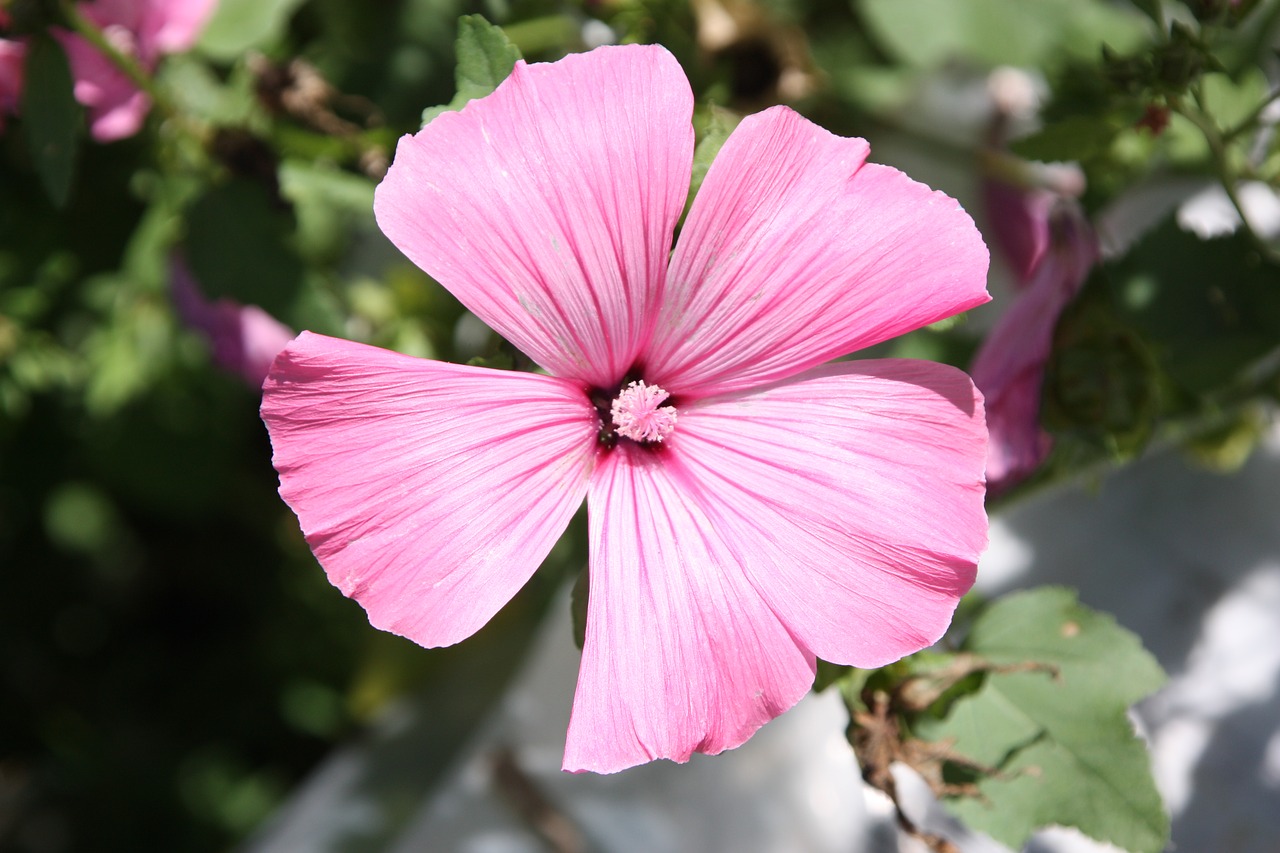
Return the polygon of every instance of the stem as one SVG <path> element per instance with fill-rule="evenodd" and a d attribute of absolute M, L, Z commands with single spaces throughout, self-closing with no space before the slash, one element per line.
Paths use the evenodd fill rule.
<path fill-rule="evenodd" d="M 77 4 L 71 0 L 62 0 L 60 8 L 65 21 L 70 27 L 72 31 L 90 43 L 114 65 L 136 86 L 148 95 L 154 106 L 159 107 L 164 103 L 164 99 L 150 75 L 134 57 L 124 54 L 111 44 L 99 27 L 82 14 Z"/>
<path fill-rule="evenodd" d="M 1222 132 L 1222 138 L 1224 142 L 1230 142 L 1239 136 L 1255 128 L 1262 113 L 1273 103 L 1280 99 L 1280 88 L 1277 88 L 1261 101 L 1254 110 L 1237 125 L 1229 130 Z"/>
<path fill-rule="evenodd" d="M 544 790 L 518 764 L 512 751 L 505 746 L 499 748 L 492 758 L 493 785 L 530 829 L 556 853 L 585 853 L 591 848 L 581 828 L 549 799 Z"/>
<path fill-rule="evenodd" d="M 1201 132 L 1210 148 L 1218 180 L 1239 216 L 1243 229 L 1263 257 L 1274 263 L 1280 263 L 1280 252 L 1255 231 L 1237 194 L 1235 177 L 1231 172 L 1227 159 L 1226 138 L 1209 116 L 1203 111 L 1199 89 L 1193 89 L 1192 93 L 1198 105 L 1190 108 L 1179 98 L 1170 98 L 1168 102 L 1171 109 L 1193 123 Z"/>

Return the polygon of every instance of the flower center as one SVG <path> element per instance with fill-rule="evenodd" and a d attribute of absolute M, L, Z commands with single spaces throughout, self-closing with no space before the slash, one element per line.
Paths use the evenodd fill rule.
<path fill-rule="evenodd" d="M 610 412 L 614 428 L 618 435 L 640 442 L 662 442 L 676 428 L 677 412 L 673 406 L 659 405 L 669 397 L 668 392 L 656 385 L 648 385 L 642 381 L 635 381 L 621 389 L 612 404 Z"/>

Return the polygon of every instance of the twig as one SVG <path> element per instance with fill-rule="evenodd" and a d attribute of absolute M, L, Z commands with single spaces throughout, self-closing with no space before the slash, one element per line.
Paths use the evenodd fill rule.
<path fill-rule="evenodd" d="M 536 783 L 519 765 L 512 750 L 505 746 L 497 749 L 492 758 L 493 779 L 495 787 L 521 819 L 556 853 L 585 853 L 588 849 L 586 838 L 575 822 L 552 802 Z"/>

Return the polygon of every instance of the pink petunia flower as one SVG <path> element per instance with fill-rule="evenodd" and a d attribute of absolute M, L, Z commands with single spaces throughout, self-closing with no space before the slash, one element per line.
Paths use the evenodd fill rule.
<path fill-rule="evenodd" d="M 672 237 L 688 191 L 693 154 L 692 93 L 678 63 L 661 47 L 630 45 L 517 68 L 495 92 L 403 139 L 374 203 L 379 226 L 401 250 L 546 371 L 542 374 L 498 371 L 424 360 L 304 332 L 271 367 L 262 405 L 284 496 L 331 581 L 365 607 L 373 624 L 432 648 L 457 642 L 479 629 L 529 579 L 586 497 L 591 547 L 586 635 L 563 767 L 609 772 L 658 758 L 679 760 L 736 746 L 808 692 L 816 658 L 874 668 L 931 644 L 943 633 L 985 547 L 983 403 L 966 374 L 947 366 L 905 359 L 823 363 L 985 302 L 987 252 L 970 219 L 955 201 L 882 166 L 866 163 L 867 143 L 834 136 L 781 106 L 744 119 L 711 166 L 672 252 Z"/>
<path fill-rule="evenodd" d="M 1051 438 L 1039 423 L 1044 372 L 1052 351 L 1054 332 L 1063 311 L 1079 291 L 1099 256 L 1098 240 L 1075 201 L 1056 197 L 1042 220 L 1043 247 L 1023 290 L 985 338 L 971 365 L 972 377 L 985 396 L 990 440 L 986 475 L 991 492 L 1000 492 L 1026 478 L 1044 461 L 1052 447 Z M 1043 195 L 1044 190 L 1030 190 L 1025 195 Z"/>
<path fill-rule="evenodd" d="M 273 360 L 296 334 L 257 305 L 242 305 L 230 299 L 211 301 L 204 295 L 186 263 L 175 255 L 170 264 L 170 281 L 173 303 L 182 322 L 200 333 L 210 344 L 214 364 L 239 376 L 254 389 L 261 388 Z"/>
<path fill-rule="evenodd" d="M 80 12 L 102 30 L 104 37 L 121 53 L 134 59 L 147 71 L 153 71 L 162 55 L 186 51 L 192 47 L 216 5 L 217 0 L 93 0 L 78 4 Z M 137 134 L 150 107 L 150 99 L 98 49 L 75 33 L 59 32 L 59 37 L 66 51 L 74 80 L 75 98 L 88 109 L 91 134 L 99 142 L 109 142 Z"/>

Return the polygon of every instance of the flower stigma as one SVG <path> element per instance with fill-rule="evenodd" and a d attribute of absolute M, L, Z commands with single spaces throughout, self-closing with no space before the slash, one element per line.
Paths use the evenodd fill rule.
<path fill-rule="evenodd" d="M 673 406 L 660 406 L 669 396 L 668 392 L 656 385 L 648 385 L 642 381 L 634 381 L 622 388 L 612 403 L 610 412 L 614 428 L 618 435 L 643 443 L 660 443 L 675 430 L 677 411 Z"/>

